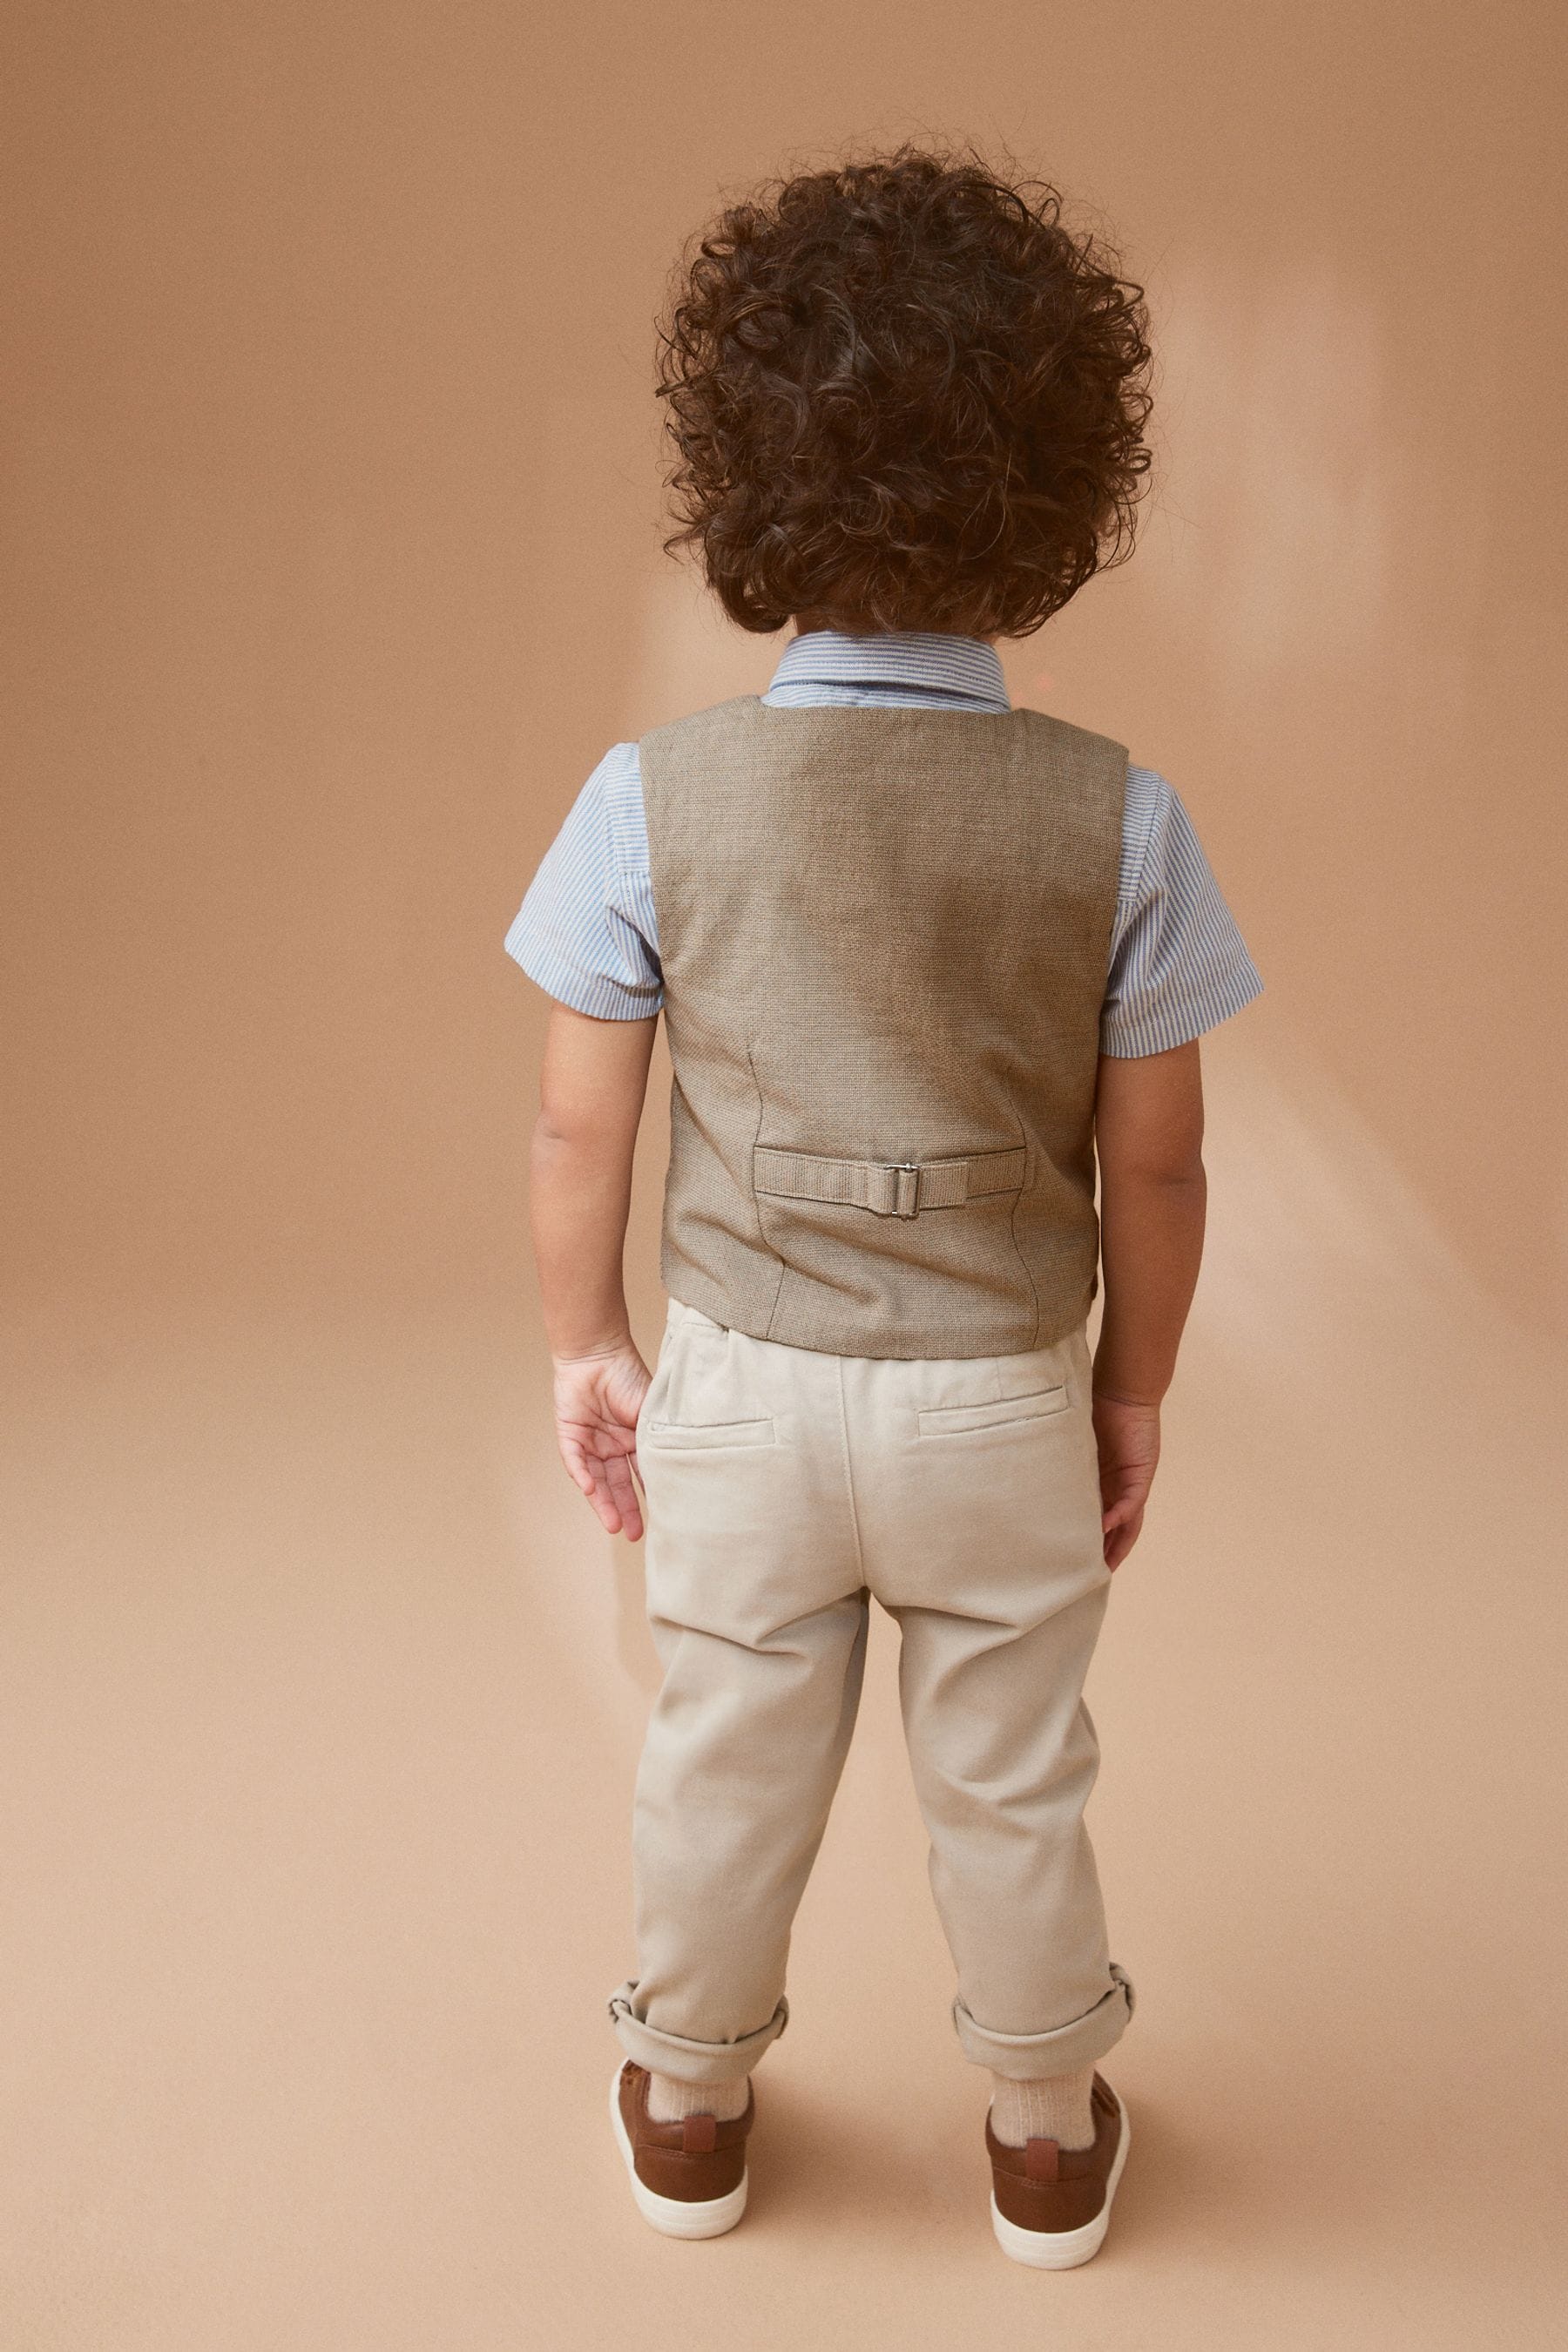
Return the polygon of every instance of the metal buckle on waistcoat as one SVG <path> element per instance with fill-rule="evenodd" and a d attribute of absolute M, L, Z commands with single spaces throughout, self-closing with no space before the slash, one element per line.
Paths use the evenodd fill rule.
<path fill-rule="evenodd" d="M 879 1213 L 911 1218 L 918 1214 L 919 1165 L 913 1162 L 879 1163 L 875 1172 L 879 1176 L 892 1181 L 886 1188 L 887 1198 L 868 1203 Z"/>

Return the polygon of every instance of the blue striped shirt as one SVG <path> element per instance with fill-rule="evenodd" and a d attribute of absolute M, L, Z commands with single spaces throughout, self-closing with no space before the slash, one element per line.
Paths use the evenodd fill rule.
<path fill-rule="evenodd" d="M 1155 1054 L 1189 1041 L 1244 1007 L 1263 987 L 1181 802 L 1170 784 L 1154 771 L 1129 764 L 1118 892 L 1100 1029 L 1101 1052 L 1122 1058 Z M 548 993 L 582 1013 L 604 1018 L 647 1018 L 664 1002 L 637 743 L 613 746 L 587 779 L 539 867 L 505 938 L 505 950 Z M 767 704 L 889 704 L 1002 711 L 1011 707 L 998 656 L 984 640 L 943 634 L 897 633 L 866 637 L 821 629 L 796 635 L 785 647 L 763 699 Z"/>

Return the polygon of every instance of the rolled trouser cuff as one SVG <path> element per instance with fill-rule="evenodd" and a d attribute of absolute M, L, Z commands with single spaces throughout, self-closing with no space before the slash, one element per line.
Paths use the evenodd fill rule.
<path fill-rule="evenodd" d="M 1120 1968 L 1110 1963 L 1111 1986 L 1092 2009 L 1061 2027 L 1031 2035 L 1002 2033 L 980 2025 L 959 2000 L 955 2000 L 952 2014 L 966 2058 L 1012 2080 L 1028 2080 L 1073 2072 L 1096 2063 L 1119 2040 L 1133 2012 L 1134 1994 L 1131 1981 Z"/>
<path fill-rule="evenodd" d="M 633 2060 L 645 2068 L 689 2084 L 714 2084 L 735 2080 L 750 2073 L 765 2049 L 784 2032 L 788 2017 L 788 2001 L 782 1994 L 773 2016 L 760 2028 L 725 2042 L 694 2041 L 655 2029 L 636 2015 L 632 2006 L 637 1982 L 629 1979 L 609 2000 L 609 2013 L 618 2039 Z"/>

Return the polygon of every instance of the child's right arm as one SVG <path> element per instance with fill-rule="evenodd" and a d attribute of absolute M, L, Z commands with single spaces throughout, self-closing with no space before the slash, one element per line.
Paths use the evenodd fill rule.
<path fill-rule="evenodd" d="M 1136 1542 L 1159 1455 L 1160 1403 L 1171 1381 L 1202 1255 L 1206 1194 L 1202 1152 L 1203 1108 L 1199 1045 L 1196 1039 L 1160 1054 L 1100 1059 L 1096 1102 L 1096 1142 L 1100 1166 L 1103 1312 L 1094 1364 L 1094 1420 L 1100 1457 L 1105 1562 L 1114 1570 Z"/>

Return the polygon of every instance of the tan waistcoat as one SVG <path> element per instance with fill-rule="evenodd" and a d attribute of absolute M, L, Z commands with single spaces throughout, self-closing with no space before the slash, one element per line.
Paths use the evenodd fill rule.
<path fill-rule="evenodd" d="M 1128 752 L 1124 746 L 1026 707 L 997 713 L 889 706 L 773 707 L 744 695 L 653 730 L 638 743 L 673 1086 L 660 1273 L 672 1296 L 750 1335 L 841 1355 L 921 1358 L 1009 1353 L 1057 1341 L 1085 1318 L 1098 1283 L 1092 1106 L 1116 892 Z"/>

